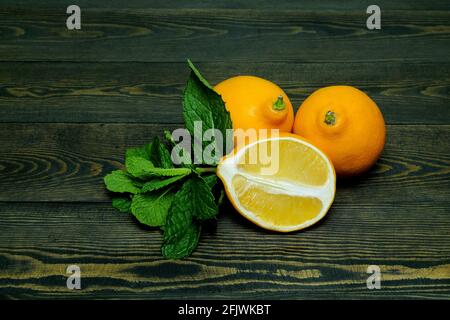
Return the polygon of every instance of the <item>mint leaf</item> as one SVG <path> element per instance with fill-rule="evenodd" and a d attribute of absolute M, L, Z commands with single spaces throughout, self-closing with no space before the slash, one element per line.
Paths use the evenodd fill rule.
<path fill-rule="evenodd" d="M 169 212 L 165 226 L 163 227 L 164 233 L 164 242 L 161 249 L 163 256 L 172 259 L 178 259 L 190 255 L 197 245 L 200 234 L 200 228 L 194 221 L 193 209 L 191 195 L 193 185 L 191 179 L 186 181 L 175 195 Z"/>
<path fill-rule="evenodd" d="M 212 193 L 213 193 L 218 207 L 222 204 L 224 199 L 225 193 L 222 185 L 216 187 L 218 178 L 216 174 L 210 174 L 212 175 L 202 176 L 205 181 L 208 185 L 212 191 Z"/>
<path fill-rule="evenodd" d="M 126 150 L 126 159 L 132 157 L 138 157 L 150 160 L 150 158 L 152 145 L 151 143 L 143 146 L 134 148 L 130 148 Z"/>
<path fill-rule="evenodd" d="M 200 237 L 200 233 L 201 227 L 195 224 L 191 224 L 186 227 L 184 231 L 177 236 L 171 237 L 165 240 L 161 248 L 162 255 L 169 259 L 180 259 L 189 256 L 197 246 Z"/>
<path fill-rule="evenodd" d="M 155 167 L 164 168 L 173 168 L 174 166 L 172 162 L 171 156 L 165 145 L 161 143 L 158 137 L 155 137 L 151 145 L 151 149 L 150 158 Z"/>
<path fill-rule="evenodd" d="M 205 180 L 205 181 L 211 190 L 216 184 L 217 182 L 217 176 L 216 174 L 212 174 L 210 175 L 201 177 Z"/>
<path fill-rule="evenodd" d="M 134 177 L 142 179 L 146 179 L 156 177 L 166 177 L 184 175 L 191 173 L 191 168 L 155 168 L 151 162 L 142 158 L 135 157 L 127 158 L 126 165 L 127 171 Z"/>
<path fill-rule="evenodd" d="M 167 178 L 156 178 L 150 181 L 145 183 L 142 188 L 141 192 L 145 193 L 160 189 L 169 185 L 185 177 L 187 175 L 178 175 L 180 176 L 175 176 Z"/>
<path fill-rule="evenodd" d="M 176 145 L 176 143 L 173 138 L 172 135 L 172 133 L 168 130 L 164 130 L 163 133 L 165 139 L 170 143 L 172 147 Z"/>
<path fill-rule="evenodd" d="M 213 218 L 217 215 L 218 210 L 213 193 L 212 193 L 210 185 L 201 177 L 197 176 L 189 180 L 190 184 L 191 192 L 191 203 L 193 210 L 193 214 L 197 219 L 201 220 L 205 220 Z M 212 182 L 210 179 L 210 183 Z"/>
<path fill-rule="evenodd" d="M 194 65 L 190 59 L 187 59 L 188 65 L 190 67 L 191 71 L 195 73 L 196 76 L 207 88 L 212 89 L 214 88 L 209 84 L 209 83 L 201 74 L 199 71 Z"/>
<path fill-rule="evenodd" d="M 191 169 L 187 168 L 173 168 L 169 169 L 159 168 L 153 168 L 149 170 L 149 176 L 153 176 L 166 177 L 171 176 L 186 175 L 192 172 Z"/>
<path fill-rule="evenodd" d="M 195 167 L 192 163 L 192 161 L 190 153 L 186 150 L 179 144 L 175 142 L 170 131 L 166 130 L 164 130 L 164 136 L 167 141 L 171 144 L 172 148 L 171 153 L 171 157 L 174 157 L 174 159 L 176 163 L 188 168 L 195 169 Z"/>
<path fill-rule="evenodd" d="M 135 185 L 131 177 L 124 172 L 120 170 L 115 170 L 109 174 L 104 177 L 104 182 L 108 190 L 114 192 L 123 193 L 127 192 L 130 193 L 135 194 L 139 193 L 140 189 Z"/>
<path fill-rule="evenodd" d="M 140 178 L 144 177 L 147 172 L 154 167 L 152 162 L 143 158 L 139 157 L 127 157 L 126 160 L 125 165 L 128 173 L 133 176 L 136 177 Z"/>
<path fill-rule="evenodd" d="M 130 212 L 131 203 L 131 199 L 128 197 L 116 197 L 112 199 L 112 205 L 113 207 L 121 212 L 127 213 Z"/>
<path fill-rule="evenodd" d="M 194 217 L 200 220 L 204 220 L 212 218 L 217 214 L 218 209 L 213 195 L 209 186 L 204 179 L 199 176 L 194 176 L 185 182 L 182 186 L 179 192 L 177 192 L 177 201 L 181 201 L 182 209 L 190 213 Z"/>
<path fill-rule="evenodd" d="M 161 192 L 157 192 L 150 194 L 139 194 L 133 197 L 131 205 L 131 211 L 138 221 L 144 224 L 151 226 L 161 226 L 165 224 L 168 212 L 173 200 L 174 196 L 170 189 Z"/>
<path fill-rule="evenodd" d="M 190 194 L 191 187 L 187 180 L 175 194 L 169 213 L 166 224 L 163 229 L 164 229 L 164 238 L 166 239 L 171 238 L 180 234 L 183 233 L 186 228 L 193 223 L 193 215 L 190 204 L 189 206 L 190 201 L 188 201 Z"/>
<path fill-rule="evenodd" d="M 226 129 L 232 129 L 232 124 L 229 112 L 226 110 L 225 105 L 219 94 L 215 92 L 190 61 L 188 61 L 191 71 L 184 93 L 183 102 L 183 113 L 185 125 L 190 134 L 194 137 L 194 123 L 198 121 L 202 122 L 202 134 L 209 129 L 216 129 L 220 131 L 222 137 L 217 137 L 213 132 L 213 142 L 207 141 L 203 141 L 203 149 L 209 145 L 216 146 L 213 150 L 220 150 L 226 154 L 231 150 L 226 150 L 226 142 L 227 138 Z M 216 163 L 220 155 L 216 155 Z"/>

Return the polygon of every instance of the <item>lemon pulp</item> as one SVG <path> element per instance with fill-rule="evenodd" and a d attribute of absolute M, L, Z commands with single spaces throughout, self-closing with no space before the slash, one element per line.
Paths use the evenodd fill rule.
<path fill-rule="evenodd" d="M 268 223 L 283 227 L 300 224 L 306 221 L 313 219 L 322 209 L 322 203 L 318 198 L 310 197 L 294 196 L 280 193 L 270 192 L 270 188 L 265 188 L 261 185 L 255 184 L 240 175 L 236 175 L 233 179 L 232 183 L 240 203 L 248 211 L 254 212 L 256 217 L 265 221 Z"/>
<path fill-rule="evenodd" d="M 273 163 L 278 160 L 278 170 L 269 178 L 277 180 L 284 180 L 296 183 L 301 183 L 313 186 L 320 186 L 325 184 L 328 178 L 329 171 L 325 159 L 313 151 L 311 147 L 288 140 L 273 140 L 251 145 L 245 152 L 238 166 L 238 170 L 254 175 L 262 177 L 266 176 L 263 170 L 269 168 L 269 163 Z"/>

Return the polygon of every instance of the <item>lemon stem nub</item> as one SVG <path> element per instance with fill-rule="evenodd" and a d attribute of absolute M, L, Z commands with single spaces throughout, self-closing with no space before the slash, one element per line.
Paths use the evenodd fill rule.
<path fill-rule="evenodd" d="M 285 109 L 286 106 L 283 100 L 283 96 L 282 98 L 281 94 L 273 104 L 273 109 L 277 111 L 281 111 Z"/>
<path fill-rule="evenodd" d="M 331 125 L 335 125 L 336 121 L 336 114 L 332 111 L 327 111 L 325 115 L 325 119 L 324 122 L 328 125 L 333 126 Z"/>

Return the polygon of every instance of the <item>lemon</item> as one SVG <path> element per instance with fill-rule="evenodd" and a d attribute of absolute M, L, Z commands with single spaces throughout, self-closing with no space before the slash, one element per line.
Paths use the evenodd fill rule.
<path fill-rule="evenodd" d="M 217 169 L 217 174 L 223 182 L 227 196 L 237 211 L 250 221 L 265 229 L 282 232 L 289 232 L 299 230 L 312 225 L 324 217 L 329 209 L 334 199 L 336 186 L 336 177 L 332 163 L 323 152 L 299 136 L 284 133 L 279 136 L 268 137 L 256 140 L 241 147 L 222 159 Z"/>

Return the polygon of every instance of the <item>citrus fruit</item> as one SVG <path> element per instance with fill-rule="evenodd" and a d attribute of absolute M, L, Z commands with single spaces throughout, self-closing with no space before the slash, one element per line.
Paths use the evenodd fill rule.
<path fill-rule="evenodd" d="M 278 129 L 284 132 L 291 132 L 294 119 L 294 112 L 290 100 L 282 89 L 275 84 L 265 79 L 253 76 L 236 76 L 223 81 L 218 84 L 214 87 L 215 91 L 220 94 L 225 103 L 226 108 L 230 113 L 234 129 Z"/>
<path fill-rule="evenodd" d="M 318 90 L 311 94 L 301 105 L 295 117 L 293 132 L 305 138 L 326 153 L 332 162 L 338 176 L 353 176 L 368 170 L 379 158 L 384 147 L 386 132 L 385 123 L 381 112 L 376 104 L 368 95 L 356 88 L 349 86 L 329 86 Z"/>
<path fill-rule="evenodd" d="M 263 228 L 275 231 L 286 232 L 299 230 L 312 225 L 324 217 L 333 202 L 335 194 L 335 174 L 331 161 L 317 148 L 297 135 L 284 133 L 277 136 L 262 138 L 241 147 L 223 158 L 217 169 L 217 174 L 222 181 L 227 195 L 236 210 L 249 220 Z"/>

